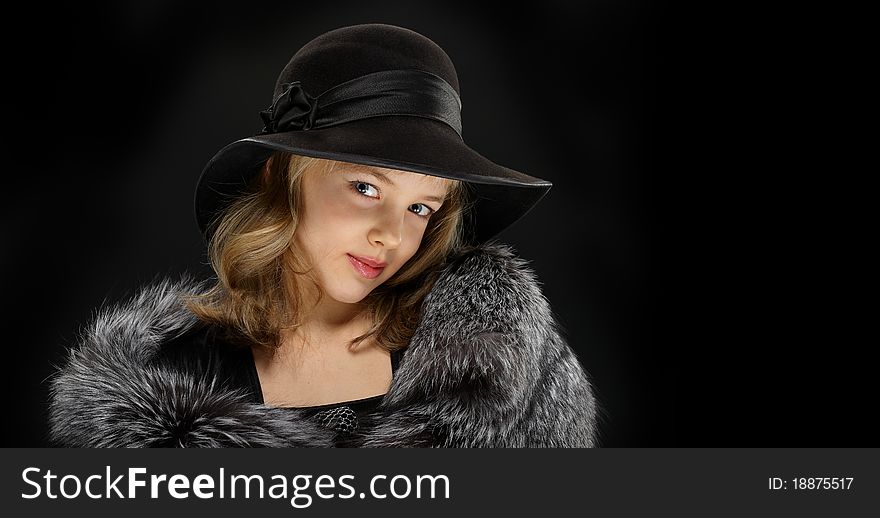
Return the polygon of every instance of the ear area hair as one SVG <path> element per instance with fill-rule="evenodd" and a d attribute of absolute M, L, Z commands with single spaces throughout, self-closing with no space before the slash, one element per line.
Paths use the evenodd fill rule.
<path fill-rule="evenodd" d="M 268 182 L 270 172 L 274 158 L 274 155 L 268 158 L 264 164 L 261 169 L 261 173 L 263 177 L 263 182 L 266 183 Z"/>

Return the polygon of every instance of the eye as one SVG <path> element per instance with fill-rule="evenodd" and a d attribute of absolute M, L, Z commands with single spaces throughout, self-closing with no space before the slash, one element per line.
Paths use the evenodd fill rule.
<path fill-rule="evenodd" d="M 373 198 L 377 198 L 378 193 L 378 189 L 374 186 L 368 183 L 361 181 L 353 181 L 349 182 L 352 188 L 361 195 Z M 376 196 L 369 194 L 370 190 L 375 191 Z"/>
<path fill-rule="evenodd" d="M 414 212 L 418 215 L 427 219 L 427 218 L 431 216 L 435 211 L 429 207 L 423 204 L 417 204 L 410 205 L 411 210 L 413 208 L 417 209 Z M 421 211 L 425 211 L 424 213 Z"/>
<path fill-rule="evenodd" d="M 372 185 L 372 184 L 359 180 L 349 182 L 351 188 L 360 195 L 370 198 L 378 199 L 379 189 Z M 424 204 L 418 203 L 410 205 L 410 210 L 415 214 L 424 219 L 429 219 L 436 211 Z M 372 192 L 375 194 L 370 194 Z"/>

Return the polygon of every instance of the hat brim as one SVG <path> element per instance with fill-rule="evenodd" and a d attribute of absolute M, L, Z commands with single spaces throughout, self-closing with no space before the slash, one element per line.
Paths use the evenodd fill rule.
<path fill-rule="evenodd" d="M 551 182 L 496 164 L 472 149 L 448 125 L 432 120 L 414 116 L 385 116 L 364 119 L 326 128 L 258 135 L 233 142 L 222 149 L 209 161 L 198 180 L 195 196 L 195 212 L 198 225 L 206 239 L 210 224 L 232 200 L 242 193 L 252 176 L 275 151 L 419 173 L 468 182 L 476 199 L 465 223 L 466 240 L 479 243 L 489 240 L 524 216 L 552 187 Z"/>

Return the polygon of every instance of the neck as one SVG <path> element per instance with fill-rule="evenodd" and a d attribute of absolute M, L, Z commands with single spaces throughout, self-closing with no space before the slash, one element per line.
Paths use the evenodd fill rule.
<path fill-rule="evenodd" d="M 309 294 L 302 298 L 303 302 L 301 320 L 302 324 L 296 329 L 285 331 L 282 336 L 282 349 L 288 349 L 305 344 L 309 344 L 314 347 L 333 347 L 342 346 L 347 347 L 350 340 L 365 332 L 370 326 L 371 322 L 365 306 L 359 303 L 342 303 L 325 295 L 318 304 L 316 294 Z"/>

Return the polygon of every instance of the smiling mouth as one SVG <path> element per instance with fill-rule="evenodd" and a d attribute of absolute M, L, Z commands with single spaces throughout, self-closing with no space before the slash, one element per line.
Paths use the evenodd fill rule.
<path fill-rule="evenodd" d="M 385 267 L 378 268 L 370 266 L 363 262 L 357 259 L 350 255 L 348 255 L 349 262 L 351 263 L 355 270 L 359 273 L 364 277 L 368 279 L 373 279 L 377 277 L 381 274 Z"/>

